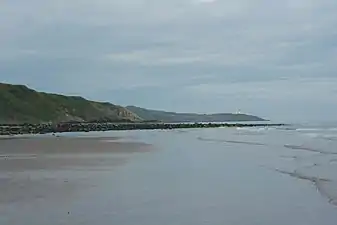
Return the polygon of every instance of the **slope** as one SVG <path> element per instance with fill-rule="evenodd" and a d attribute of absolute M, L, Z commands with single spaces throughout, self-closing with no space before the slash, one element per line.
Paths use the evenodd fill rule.
<path fill-rule="evenodd" d="M 156 120 L 164 122 L 177 122 L 175 123 L 182 122 L 228 122 L 233 121 L 237 122 L 244 121 L 266 121 L 259 117 L 254 116 L 245 114 L 233 114 L 229 113 L 209 114 L 182 113 L 168 112 L 156 110 L 151 110 L 138 107 L 134 106 L 127 106 L 126 108 L 132 112 L 136 114 L 145 120 Z"/>
<path fill-rule="evenodd" d="M 141 118 L 123 107 L 111 104 L 112 103 L 101 103 L 87 100 L 81 97 L 71 96 L 67 96 L 38 92 L 22 85 L 15 85 L 0 83 L 0 123 L 22 123 L 63 122 L 76 121 L 80 122 L 87 121 L 108 121 L 112 122 L 121 121 L 141 121 Z"/>

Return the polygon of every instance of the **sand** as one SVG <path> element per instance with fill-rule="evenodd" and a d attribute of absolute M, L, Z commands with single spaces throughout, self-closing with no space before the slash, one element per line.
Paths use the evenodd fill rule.
<path fill-rule="evenodd" d="M 111 171 L 115 168 L 126 163 L 138 153 L 148 152 L 153 150 L 152 146 L 148 144 L 137 142 L 129 142 L 123 141 L 117 138 L 93 138 L 46 137 L 44 138 L 8 138 L 0 140 L 0 205 L 5 204 L 23 202 L 35 201 L 43 199 L 56 199 L 65 198 L 71 196 L 85 186 L 82 182 L 81 176 L 87 179 L 87 185 L 95 185 L 95 183 L 88 174 L 94 171 Z"/>

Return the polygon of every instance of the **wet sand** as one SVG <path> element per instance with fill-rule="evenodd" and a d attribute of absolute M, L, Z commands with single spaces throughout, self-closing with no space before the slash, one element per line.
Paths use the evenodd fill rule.
<path fill-rule="evenodd" d="M 58 198 L 67 198 L 67 196 L 71 196 L 85 186 L 82 181 L 89 177 L 85 173 L 96 171 L 110 171 L 119 166 L 124 164 L 137 153 L 141 153 L 148 152 L 153 150 L 151 145 L 139 142 L 123 142 L 118 138 L 109 137 L 109 138 L 88 137 L 84 138 L 76 137 L 52 137 L 36 138 L 8 138 L 0 140 L 0 204 L 35 201 L 49 199 L 54 200 Z M 80 176 L 76 175 L 68 176 L 74 173 L 74 171 L 81 171 Z M 87 185 L 95 185 L 92 179 Z"/>
<path fill-rule="evenodd" d="M 16 154 L 20 153 L 27 154 L 55 154 L 86 153 L 132 153 L 145 151 L 149 150 L 150 145 L 140 142 L 129 142 L 123 141 L 119 138 L 113 137 L 51 137 L 37 138 L 31 137 L 33 138 L 20 138 L 4 139 L 0 140 L 0 155 L 9 154 Z"/>
<path fill-rule="evenodd" d="M 282 225 L 286 224 L 307 225 L 335 225 L 337 220 L 336 208 L 337 204 L 336 150 L 337 142 L 309 136 L 301 131 L 275 129 L 271 130 L 252 129 L 248 131 L 240 129 L 197 129 L 191 130 L 114 132 L 100 133 L 87 133 L 85 138 L 77 137 L 85 134 L 68 134 L 63 137 L 50 137 L 0 140 L 0 224 L 20 224 L 35 225 L 56 224 L 89 225 L 93 224 L 102 225 L 114 224 L 123 225 L 191 224 L 196 225 L 217 224 Z"/>

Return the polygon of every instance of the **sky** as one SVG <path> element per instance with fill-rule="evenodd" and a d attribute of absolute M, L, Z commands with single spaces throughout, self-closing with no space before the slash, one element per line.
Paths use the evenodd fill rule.
<path fill-rule="evenodd" d="M 244 113 L 252 114 L 276 121 L 302 121 L 337 120 L 337 0 L 331 0 L 178 0 L 30 0 L 2 0 L 0 6 L 0 82 L 23 84 L 38 90 L 73 95 L 80 95 L 93 100 L 106 101 L 125 106 L 132 105 L 169 111 L 209 113 L 222 112 L 235 112 L 239 109 Z"/>

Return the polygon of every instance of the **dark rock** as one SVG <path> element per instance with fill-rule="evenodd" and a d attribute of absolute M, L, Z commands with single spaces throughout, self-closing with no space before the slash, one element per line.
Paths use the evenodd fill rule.
<path fill-rule="evenodd" d="M 12 126 L 0 126 L 0 135 L 8 135 L 31 134 L 42 134 L 51 133 L 54 137 L 56 133 L 71 132 L 83 132 L 98 131 L 121 130 L 133 130 L 166 129 L 180 129 L 203 128 L 233 127 L 259 127 L 282 126 L 286 124 L 244 124 L 210 123 L 205 124 L 201 123 L 195 123 L 191 124 L 183 123 L 176 123 L 172 124 L 168 123 L 63 123 L 61 124 L 28 124 L 30 125 L 24 124 Z"/>

